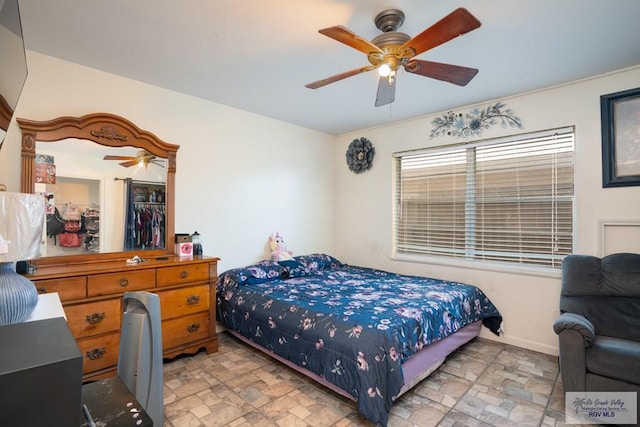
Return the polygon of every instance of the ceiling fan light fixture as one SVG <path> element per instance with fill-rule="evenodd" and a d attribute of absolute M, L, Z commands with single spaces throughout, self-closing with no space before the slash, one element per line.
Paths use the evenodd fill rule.
<path fill-rule="evenodd" d="M 384 77 L 388 77 L 391 73 L 391 68 L 387 63 L 383 63 L 378 69 L 378 72 L 380 76 Z"/>
<path fill-rule="evenodd" d="M 381 65 L 379 66 L 378 71 L 379 75 L 383 77 L 388 77 L 393 74 L 394 76 L 399 64 L 398 58 L 392 55 L 387 55 L 383 60 Z"/>

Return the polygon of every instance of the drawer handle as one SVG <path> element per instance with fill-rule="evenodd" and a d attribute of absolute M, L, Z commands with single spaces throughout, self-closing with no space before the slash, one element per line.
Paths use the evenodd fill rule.
<path fill-rule="evenodd" d="M 180 278 L 182 279 L 186 279 L 188 276 L 188 272 L 186 271 L 182 271 L 180 274 Z"/>
<path fill-rule="evenodd" d="M 40 287 L 37 289 L 38 293 L 43 294 L 44 294 L 48 293 L 47 289 L 44 287 Z"/>
<path fill-rule="evenodd" d="M 200 327 L 200 323 L 198 322 L 187 326 L 187 330 L 189 333 L 193 333 L 198 331 Z"/>
<path fill-rule="evenodd" d="M 106 351 L 106 350 L 105 346 L 101 348 L 96 348 L 92 350 L 86 352 L 86 357 L 91 360 L 96 360 L 101 358 L 105 355 Z"/>
<path fill-rule="evenodd" d="M 95 313 L 86 316 L 86 321 L 90 324 L 95 324 L 99 323 L 103 321 L 105 317 L 105 312 L 101 312 L 103 313 Z"/>
<path fill-rule="evenodd" d="M 128 286 L 129 282 L 127 278 L 125 277 L 123 277 L 120 281 L 120 285 L 121 287 L 125 287 Z"/>
<path fill-rule="evenodd" d="M 200 300 L 200 296 L 198 295 L 193 295 L 186 298 L 186 300 L 187 304 L 190 305 L 198 304 Z"/>

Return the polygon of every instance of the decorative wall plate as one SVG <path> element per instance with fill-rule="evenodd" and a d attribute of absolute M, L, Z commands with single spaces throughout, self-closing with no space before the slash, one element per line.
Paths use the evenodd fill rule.
<path fill-rule="evenodd" d="M 368 139 L 361 137 L 362 138 L 352 140 L 346 152 L 346 161 L 350 170 L 357 174 L 361 173 L 371 168 L 375 153 L 375 149 L 372 144 Z"/>

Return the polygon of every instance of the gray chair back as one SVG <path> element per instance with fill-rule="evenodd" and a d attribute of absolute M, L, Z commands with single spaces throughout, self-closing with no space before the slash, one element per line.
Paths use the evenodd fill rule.
<path fill-rule="evenodd" d="M 600 258 L 587 255 L 569 255 L 563 259 L 562 268 L 562 287 L 560 301 L 560 311 L 580 314 L 586 318 L 594 325 L 596 334 L 631 340 L 640 341 L 640 254 L 628 253 L 617 253 Z"/>

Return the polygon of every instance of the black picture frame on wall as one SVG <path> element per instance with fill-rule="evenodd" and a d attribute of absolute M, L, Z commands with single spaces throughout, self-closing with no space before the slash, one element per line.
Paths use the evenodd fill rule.
<path fill-rule="evenodd" d="M 603 188 L 612 187 L 640 186 L 640 88 L 627 90 L 601 96 L 602 158 L 603 170 Z"/>

